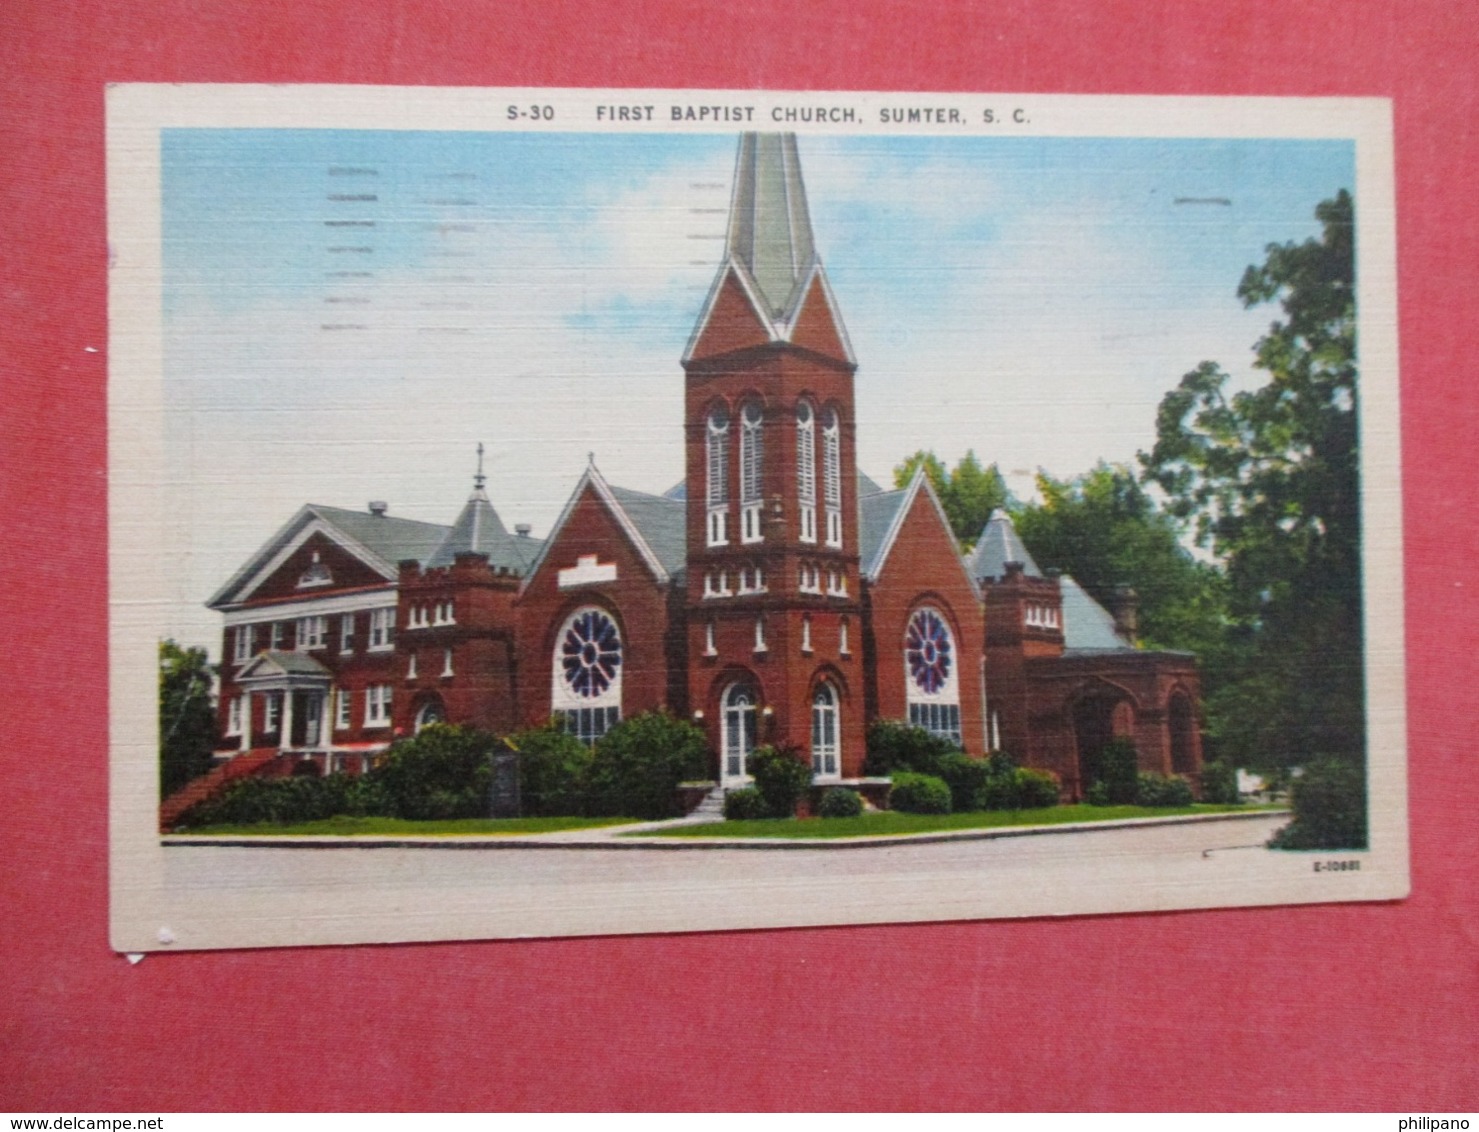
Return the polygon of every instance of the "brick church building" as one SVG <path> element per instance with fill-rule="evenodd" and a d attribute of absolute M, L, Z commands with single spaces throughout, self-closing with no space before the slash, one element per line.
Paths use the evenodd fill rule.
<path fill-rule="evenodd" d="M 714 750 L 714 779 L 729 787 L 745 781 L 749 751 L 762 742 L 787 743 L 806 753 L 818 783 L 861 777 L 866 724 L 876 718 L 904 720 L 949 738 L 973 756 L 997 749 L 1057 774 L 1069 800 L 1087 787 L 1082 769 L 1114 734 L 1134 737 L 1144 770 L 1188 774 L 1200 769 L 1199 686 L 1193 657 L 1135 647 L 1132 594 L 1111 614 L 1072 581 L 1038 569 L 1004 513 L 992 516 L 969 558 L 963 558 L 930 483 L 921 473 L 903 490 L 885 491 L 856 469 L 855 356 L 815 247 L 795 135 L 748 135 L 740 141 L 724 259 L 683 356 L 685 481 L 661 497 L 608 484 L 592 460 L 547 537 L 505 527 L 477 475 L 472 493 L 451 527 L 397 517 L 379 502 L 362 512 L 306 505 L 209 600 L 226 620 L 220 695 L 221 757 L 279 766 L 311 759 L 322 769 L 359 769 L 394 739 L 435 721 L 465 722 L 504 733 L 554 720 L 591 742 L 624 716 L 664 707 L 703 726 Z"/>

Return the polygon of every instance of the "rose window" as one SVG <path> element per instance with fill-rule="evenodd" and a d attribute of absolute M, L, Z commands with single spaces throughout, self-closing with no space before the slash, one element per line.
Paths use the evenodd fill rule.
<path fill-rule="evenodd" d="M 939 615 L 930 610 L 921 610 L 911 618 L 906 635 L 906 659 L 911 679 L 923 693 L 931 695 L 938 693 L 949 680 L 952 662 L 952 647 L 949 630 Z"/>
<path fill-rule="evenodd" d="M 611 687 L 621 662 L 621 645 L 618 630 L 609 616 L 597 610 L 589 610 L 576 616 L 566 629 L 561 646 L 561 661 L 565 682 L 577 696 L 589 699 L 599 697 Z"/>

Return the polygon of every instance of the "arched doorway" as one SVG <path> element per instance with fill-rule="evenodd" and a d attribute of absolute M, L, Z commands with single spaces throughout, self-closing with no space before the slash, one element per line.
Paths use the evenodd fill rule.
<path fill-rule="evenodd" d="M 811 749 L 813 775 L 821 779 L 835 779 L 840 776 L 839 697 L 836 689 L 829 682 L 818 683 L 813 695 Z"/>
<path fill-rule="evenodd" d="M 1133 708 L 1127 699 L 1106 689 L 1089 693 L 1076 700 L 1071 708 L 1079 774 L 1078 792 L 1080 797 L 1092 786 L 1104 779 L 1104 749 L 1116 735 L 1131 735 L 1133 731 Z"/>
<path fill-rule="evenodd" d="M 748 780 L 747 762 L 756 742 L 756 716 L 758 697 L 753 686 L 743 681 L 728 685 L 721 698 L 722 727 L 721 777 L 723 786 L 738 785 Z"/>
<path fill-rule="evenodd" d="M 1183 692 L 1177 691 L 1170 698 L 1168 709 L 1168 724 L 1172 770 L 1175 774 L 1189 776 L 1194 775 L 1198 769 L 1196 764 L 1195 719 L 1190 697 Z"/>

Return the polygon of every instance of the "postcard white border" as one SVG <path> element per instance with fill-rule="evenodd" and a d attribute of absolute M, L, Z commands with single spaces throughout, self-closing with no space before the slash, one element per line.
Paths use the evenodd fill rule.
<path fill-rule="evenodd" d="M 109 246 L 110 826 L 111 941 L 120 952 L 679 931 L 1080 914 L 1401 898 L 1409 888 L 1394 182 L 1391 106 L 1389 100 L 973 94 L 183 85 L 118 85 L 107 93 L 107 177 Z M 1370 847 L 1357 872 L 1315 872 L 1308 853 L 1217 853 L 1196 864 L 1105 858 L 1056 864 L 1048 853 L 1029 883 L 1011 891 L 888 866 L 895 849 L 829 850 L 816 875 L 748 890 L 723 885 L 642 881 L 573 890 L 532 881 L 494 892 L 477 882 L 475 866 L 462 881 L 440 868 L 435 885 L 355 867 L 324 878 L 319 850 L 280 850 L 261 886 L 209 891 L 189 883 L 167 857 L 218 850 L 164 846 L 158 832 L 156 611 L 165 600 L 155 561 L 167 533 L 156 487 L 165 463 L 163 428 L 160 130 L 171 127 L 282 127 L 556 132 L 712 132 L 783 129 L 805 134 L 856 134 L 1349 139 L 1355 142 L 1357 223 Z M 674 106 L 752 107 L 748 120 L 672 120 Z M 856 121 L 821 124 L 784 118 L 790 107 L 852 107 Z M 908 107 L 946 110 L 941 124 L 884 125 L 883 110 Z M 596 115 L 600 105 L 651 105 L 652 121 L 608 121 Z M 509 107 L 553 106 L 553 121 L 510 117 Z M 483 854 L 435 850 L 471 861 Z"/>

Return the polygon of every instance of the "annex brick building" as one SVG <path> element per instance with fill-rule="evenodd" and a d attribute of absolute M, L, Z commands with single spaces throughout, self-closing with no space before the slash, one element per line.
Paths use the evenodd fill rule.
<path fill-rule="evenodd" d="M 728 788 L 746 780 L 748 753 L 761 742 L 789 744 L 806 753 L 818 782 L 860 779 L 869 720 L 901 719 L 948 737 L 974 756 L 996 749 L 1058 774 L 1066 798 L 1080 797 L 1097 752 L 1114 734 L 1134 737 L 1144 770 L 1190 774 L 1200 768 L 1199 684 L 1192 656 L 1136 648 L 1130 594 L 1112 616 L 1071 580 L 1041 572 L 1001 511 L 963 560 L 938 500 L 922 472 L 904 490 L 884 491 L 856 469 L 855 357 L 814 243 L 795 136 L 746 134 L 740 141 L 725 256 L 683 357 L 685 481 L 661 497 L 609 485 L 591 461 L 551 532 L 541 540 L 523 526 L 509 533 L 487 496 L 480 466 L 472 494 L 451 527 L 394 517 L 378 502 L 364 512 L 306 505 L 208 603 L 226 618 L 220 700 L 224 758 L 278 752 L 277 767 L 312 760 L 319 769 L 359 769 L 392 741 L 434 721 L 465 722 L 502 732 L 555 720 L 592 742 L 624 716 L 663 707 L 703 725 L 714 749 L 714 778 Z"/>

